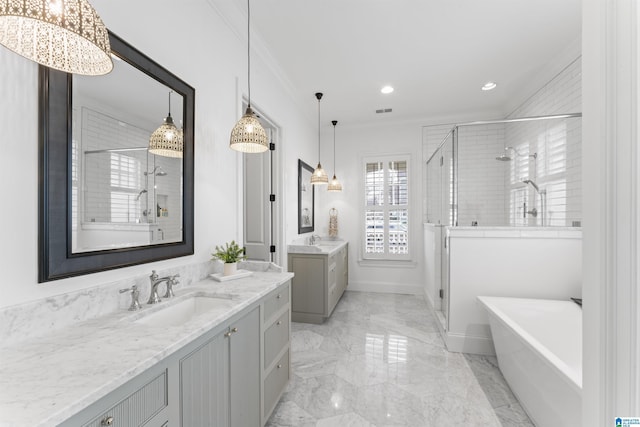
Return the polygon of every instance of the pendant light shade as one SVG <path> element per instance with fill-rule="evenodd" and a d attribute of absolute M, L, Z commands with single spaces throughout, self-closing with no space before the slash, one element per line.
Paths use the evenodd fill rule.
<path fill-rule="evenodd" d="M 260 153 L 268 150 L 269 146 L 266 133 L 253 111 L 251 107 L 250 64 L 250 2 L 247 0 L 248 17 L 247 22 L 248 45 L 247 49 L 248 63 L 247 73 L 248 83 L 248 103 L 246 111 L 242 118 L 236 124 L 231 132 L 230 143 L 230 148 L 240 152 L 251 153 Z"/>
<path fill-rule="evenodd" d="M 336 165 L 336 154 L 335 135 L 335 131 L 337 123 L 338 123 L 337 120 L 333 120 L 332 122 L 334 130 L 333 146 L 334 150 L 333 152 L 334 154 L 334 172 L 333 177 L 329 183 L 328 186 L 327 191 L 332 192 L 341 192 L 342 190 L 342 186 L 341 184 L 336 177 L 335 171 Z"/>
<path fill-rule="evenodd" d="M 318 155 L 319 159 L 318 164 L 311 177 L 311 184 L 316 185 L 328 185 L 328 177 L 326 173 L 322 167 L 320 160 L 320 101 L 323 95 L 322 93 L 316 93 L 315 95 L 318 101 Z"/>
<path fill-rule="evenodd" d="M 170 106 L 171 92 L 169 94 L 169 112 L 162 125 L 155 130 L 151 135 L 149 141 L 149 146 L 148 151 L 152 154 L 167 157 L 182 158 L 183 154 L 183 132 L 176 127 L 171 116 L 171 110 Z"/>
<path fill-rule="evenodd" d="M 87 0 L 0 0 L 0 44 L 24 57 L 51 68 L 70 73 L 86 75 L 104 75 L 113 69 L 108 32 L 104 24 L 94 9 Z"/>

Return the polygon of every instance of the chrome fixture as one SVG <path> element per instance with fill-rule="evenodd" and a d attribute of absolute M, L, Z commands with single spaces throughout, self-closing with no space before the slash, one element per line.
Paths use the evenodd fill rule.
<path fill-rule="evenodd" d="M 538 185 L 534 181 L 526 179 L 521 182 L 525 184 L 529 184 L 533 187 L 540 197 L 541 207 L 540 211 L 541 221 L 541 225 L 545 226 L 546 197 L 547 193 L 545 189 L 540 189 Z M 534 217 L 537 217 L 538 212 L 536 208 L 535 208 L 530 211 L 526 211 L 526 202 L 525 204 L 524 210 L 526 218 L 526 213 Z"/>
<path fill-rule="evenodd" d="M 327 190 L 330 192 L 342 192 L 342 186 L 336 177 L 335 168 L 336 170 L 336 154 L 335 135 L 335 131 L 337 123 L 337 119 L 332 121 L 333 127 L 333 144 L 334 166 L 334 172 L 333 177 L 328 186 Z"/>
<path fill-rule="evenodd" d="M 309 243 L 310 245 L 314 245 L 322 238 L 318 235 L 314 234 L 309 237 Z"/>
<path fill-rule="evenodd" d="M 139 310 L 142 308 L 139 302 L 139 295 L 140 293 L 138 289 L 137 285 L 133 285 L 129 288 L 120 289 L 119 292 L 120 293 L 131 291 L 131 297 L 132 299 L 130 307 L 127 309 L 130 311 L 134 311 Z"/>
<path fill-rule="evenodd" d="M 157 166 L 150 172 L 144 172 L 145 177 L 146 176 L 150 175 L 161 176 L 167 176 L 167 173 L 163 170 L 161 166 Z"/>
<path fill-rule="evenodd" d="M 246 112 L 233 128 L 231 132 L 230 143 L 230 148 L 240 152 L 251 153 L 261 153 L 269 149 L 268 140 L 264 129 L 255 115 L 251 107 L 251 76 L 250 72 L 251 68 L 250 55 L 250 1 L 247 0 L 247 48 L 248 66 L 247 70 L 248 90 L 248 100 Z"/>
<path fill-rule="evenodd" d="M 140 199 L 141 195 L 148 192 L 146 189 L 142 189 L 138 194 L 135 199 L 137 202 Z"/>
<path fill-rule="evenodd" d="M 314 171 L 311 177 L 311 185 L 328 185 L 328 177 L 326 173 L 322 167 L 320 159 L 321 158 L 320 145 L 321 140 L 320 135 L 320 101 L 323 95 L 323 94 L 319 92 L 315 94 L 318 101 L 318 160 L 318 165 Z"/>
<path fill-rule="evenodd" d="M 113 68 L 108 30 L 88 0 L 2 0 L 0 4 L 0 44 L 26 58 L 48 67 L 70 73 L 85 75 L 101 75 L 109 73 Z"/>
<path fill-rule="evenodd" d="M 150 278 L 151 287 L 150 296 L 147 304 L 155 304 L 161 301 L 160 297 L 159 297 L 157 292 L 157 288 L 160 283 L 166 282 L 166 290 L 164 298 L 170 298 L 174 296 L 173 290 L 173 286 L 180 282 L 175 279 L 180 276 L 178 274 L 171 276 L 159 277 L 154 269 L 152 273 L 149 278 Z"/>
<path fill-rule="evenodd" d="M 171 113 L 171 94 L 173 91 L 169 91 L 168 114 L 162 125 L 155 130 L 151 135 L 149 139 L 149 153 L 160 156 L 176 158 L 182 158 L 183 154 L 183 140 L 180 133 L 174 123 Z"/>
<path fill-rule="evenodd" d="M 523 157 L 527 156 L 533 158 L 533 159 L 537 159 L 537 153 L 530 154 L 528 155 L 520 153 L 516 148 L 510 146 L 504 148 L 504 153 L 497 157 L 496 156 L 496 160 L 501 161 L 511 161 L 513 158 L 506 153 L 510 150 L 511 150 L 519 157 Z"/>

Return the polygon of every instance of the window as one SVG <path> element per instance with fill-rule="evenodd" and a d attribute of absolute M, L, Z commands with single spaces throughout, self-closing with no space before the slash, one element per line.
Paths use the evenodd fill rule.
<path fill-rule="evenodd" d="M 365 158 L 364 163 L 364 191 L 365 195 L 363 257 L 375 259 L 409 259 L 409 240 L 408 236 L 409 222 L 409 193 L 408 189 L 409 161 L 407 156 L 385 156 L 387 157 Z"/>

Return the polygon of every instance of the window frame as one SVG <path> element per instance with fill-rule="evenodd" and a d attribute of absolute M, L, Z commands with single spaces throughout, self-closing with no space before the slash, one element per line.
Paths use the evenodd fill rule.
<path fill-rule="evenodd" d="M 412 156 L 408 153 L 398 153 L 396 154 L 372 155 L 361 156 L 360 187 L 360 218 L 358 222 L 360 238 L 360 260 L 366 262 L 375 262 L 380 261 L 385 262 L 392 261 L 409 262 L 413 261 L 414 249 L 412 234 L 414 214 L 412 206 L 413 198 L 412 190 L 414 177 L 412 167 Z M 407 231 L 408 241 L 406 254 L 390 254 L 389 233 L 389 213 L 395 210 L 407 210 Z M 389 162 L 406 162 L 407 194 L 407 205 L 389 205 Z M 367 230 L 366 215 L 369 210 L 383 210 L 384 224 L 384 253 L 367 253 L 366 248 Z M 383 184 L 384 204 L 367 206 L 367 163 L 382 163 L 384 173 Z"/>

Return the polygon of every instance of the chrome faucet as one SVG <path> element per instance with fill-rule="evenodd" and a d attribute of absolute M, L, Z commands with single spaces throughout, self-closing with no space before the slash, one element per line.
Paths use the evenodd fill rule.
<path fill-rule="evenodd" d="M 317 241 L 321 239 L 321 238 L 319 235 L 313 234 L 309 237 L 309 244 L 311 245 L 315 245 Z"/>
<path fill-rule="evenodd" d="M 177 274 L 172 276 L 160 277 L 157 274 L 155 270 L 152 270 L 152 274 L 150 276 L 151 287 L 150 296 L 147 304 L 155 304 L 161 301 L 161 300 L 157 292 L 157 288 L 160 283 L 166 282 L 166 292 L 163 298 L 169 298 L 174 296 L 173 289 L 173 285 L 180 283 L 175 279 L 180 276 Z"/>

